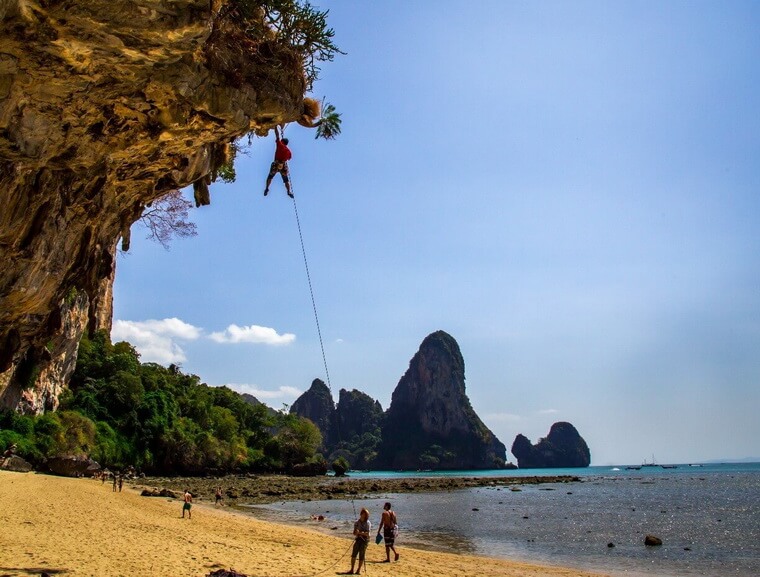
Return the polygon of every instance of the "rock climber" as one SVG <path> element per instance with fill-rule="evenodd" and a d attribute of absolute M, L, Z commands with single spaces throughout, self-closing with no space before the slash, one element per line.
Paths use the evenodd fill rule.
<path fill-rule="evenodd" d="M 286 138 L 280 138 L 279 127 L 275 126 L 276 146 L 274 159 L 271 165 L 269 173 L 267 178 L 264 196 L 268 195 L 271 182 L 275 175 L 279 172 L 286 188 L 287 193 L 290 198 L 294 198 L 291 188 L 288 166 L 287 162 L 291 159 L 292 154 L 288 146 L 289 140 Z"/>

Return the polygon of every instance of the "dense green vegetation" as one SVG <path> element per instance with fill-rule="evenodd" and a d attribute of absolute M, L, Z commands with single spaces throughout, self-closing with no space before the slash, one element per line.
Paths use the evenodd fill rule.
<path fill-rule="evenodd" d="M 36 418 L 10 412 L 0 413 L 0 451 L 15 443 L 20 456 L 39 466 L 45 458 L 57 455 L 88 455 L 104 466 L 120 469 L 130 465 L 151 474 L 199 474 L 209 471 L 292 471 L 303 463 L 318 464 L 310 470 L 327 469 L 324 459 L 316 452 L 322 441 L 318 428 L 312 422 L 294 415 L 273 411 L 262 404 L 255 405 L 247 402 L 237 393 L 226 387 L 211 387 L 201 382 L 197 376 L 184 374 L 175 366 L 164 367 L 153 363 L 140 363 L 138 354 L 130 344 L 123 342 L 112 344 L 105 332 L 81 340 L 77 365 L 68 390 L 62 398 L 60 410 Z"/>

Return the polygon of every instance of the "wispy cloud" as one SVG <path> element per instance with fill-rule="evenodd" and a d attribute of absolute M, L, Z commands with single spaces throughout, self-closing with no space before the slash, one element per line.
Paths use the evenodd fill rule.
<path fill-rule="evenodd" d="M 550 408 L 548 409 L 543 409 L 538 411 L 538 414 L 543 415 L 548 415 L 555 414 L 559 413 L 559 410 Z"/>
<path fill-rule="evenodd" d="M 131 321 L 118 320 L 114 321 L 111 334 L 112 341 L 127 341 L 137 348 L 143 362 L 154 362 L 162 364 L 180 363 L 186 361 L 186 354 L 175 340 L 196 340 L 201 336 L 202 330 L 175 317 L 161 320 Z"/>
<path fill-rule="evenodd" d="M 275 329 L 256 325 L 242 326 L 231 324 L 222 332 L 212 332 L 208 337 L 218 343 L 249 343 L 273 345 L 284 345 L 292 343 L 295 339 L 295 335 L 290 333 L 278 334 Z"/>
<path fill-rule="evenodd" d="M 484 421 L 504 423 L 510 423 L 522 421 L 522 417 L 520 415 L 508 413 L 490 413 L 483 416 Z"/>
<path fill-rule="evenodd" d="M 250 384 L 235 384 L 231 383 L 225 385 L 229 388 L 241 393 L 247 393 L 255 397 L 262 402 L 281 399 L 285 401 L 293 400 L 299 397 L 303 391 L 291 386 L 281 386 L 274 390 L 262 389 L 256 385 Z"/>

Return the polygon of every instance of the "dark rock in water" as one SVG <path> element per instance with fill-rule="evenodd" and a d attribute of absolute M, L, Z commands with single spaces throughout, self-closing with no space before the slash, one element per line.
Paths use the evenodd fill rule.
<path fill-rule="evenodd" d="M 519 468 L 555 468 L 588 467 L 590 463 L 590 451 L 585 441 L 580 435 L 573 425 L 567 422 L 559 422 L 552 425 L 548 436 L 540 440 L 536 445 L 532 445 L 529 439 L 521 434 L 517 435 L 511 449 L 512 454 L 517 458 Z"/>
<path fill-rule="evenodd" d="M 380 466 L 396 469 L 480 469 L 501 468 L 505 465 L 506 448 L 477 416 L 465 392 L 465 366 L 459 347 L 454 338 L 442 331 L 438 331 L 425 338 L 393 393 L 391 405 L 386 413 L 378 459 Z"/>
<path fill-rule="evenodd" d="M 663 543 L 661 539 L 660 538 L 650 534 L 646 534 L 644 541 L 645 545 L 650 546 L 661 546 Z"/>
<path fill-rule="evenodd" d="M 607 545 L 608 548 L 614 548 L 615 546 L 615 544 L 611 542 L 610 541 Z"/>
<path fill-rule="evenodd" d="M 12 455 L 5 458 L 0 458 L 0 469 L 3 470 L 17 472 L 28 472 L 32 470 L 32 465 L 22 458 L 16 455 Z"/>
<path fill-rule="evenodd" d="M 101 469 L 100 465 L 95 461 L 87 457 L 63 456 L 58 456 L 47 459 L 46 466 L 51 473 L 62 476 L 73 477 L 77 477 L 88 476 Z"/>

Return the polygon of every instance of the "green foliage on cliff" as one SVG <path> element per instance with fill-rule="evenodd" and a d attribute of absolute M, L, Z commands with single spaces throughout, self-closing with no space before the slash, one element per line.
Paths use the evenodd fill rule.
<path fill-rule="evenodd" d="M 307 1 L 295 0 L 234 0 L 230 4 L 236 7 L 243 19 L 251 25 L 250 34 L 255 38 L 260 38 L 260 31 L 256 29 L 256 24 L 261 20 L 257 16 L 263 16 L 263 21 L 273 34 L 276 41 L 287 47 L 295 50 L 302 60 L 307 82 L 307 88 L 310 89 L 319 76 L 320 69 L 318 63 L 333 60 L 335 55 L 341 52 L 333 41 L 335 31 L 327 25 L 328 10 L 321 11 L 313 6 Z"/>
<path fill-rule="evenodd" d="M 311 422 L 298 416 L 269 411 L 266 406 L 249 404 L 237 393 L 226 387 L 209 387 L 196 376 L 183 374 L 176 366 L 163 367 L 153 363 L 141 363 L 135 349 L 126 342 L 112 344 L 105 333 L 98 333 L 91 339 L 84 338 L 80 344 L 78 362 L 69 390 L 62 399 L 60 411 L 35 418 L 9 412 L 0 415 L 0 451 L 16 442 L 19 455 L 38 464 L 45 458 L 57 455 L 89 455 L 104 466 L 117 469 L 132 465 L 147 472 L 158 474 L 198 474 L 210 469 L 223 470 L 290 471 L 298 464 L 321 460 L 316 451 L 322 442 L 319 430 Z"/>

